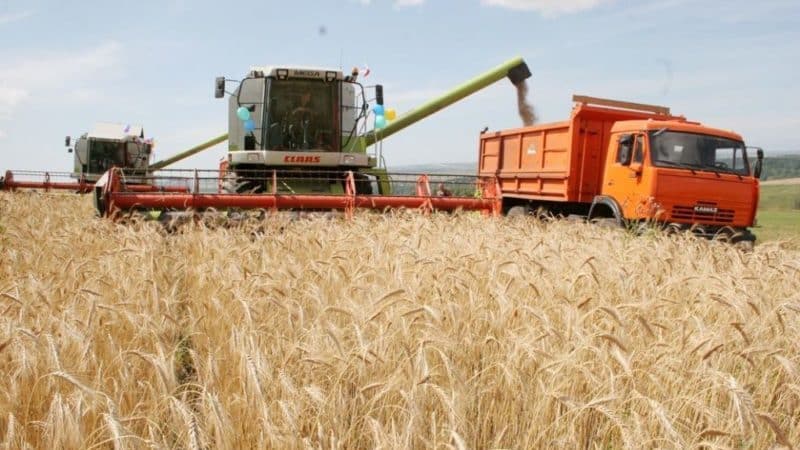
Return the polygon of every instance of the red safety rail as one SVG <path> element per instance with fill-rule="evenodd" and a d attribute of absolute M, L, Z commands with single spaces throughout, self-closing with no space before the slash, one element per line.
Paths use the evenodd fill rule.
<path fill-rule="evenodd" d="M 23 171 L 12 171 L 8 170 L 0 180 L 0 190 L 14 191 L 24 189 L 42 190 L 46 192 L 54 190 L 70 191 L 81 194 L 90 193 L 96 184 L 86 179 L 85 175 L 81 174 L 77 179 L 72 173 L 58 172 Z M 188 192 L 189 188 L 181 186 L 158 186 L 145 184 L 127 183 L 127 190 L 135 192 L 158 192 L 162 191 L 173 192 Z"/>
<path fill-rule="evenodd" d="M 475 178 L 471 196 L 443 195 L 432 195 L 427 174 L 418 176 L 415 182 L 417 190 L 408 194 L 388 195 L 360 194 L 356 192 L 357 180 L 353 172 L 344 172 L 343 194 L 311 193 L 281 193 L 277 191 L 281 180 L 275 171 L 263 177 L 263 186 L 269 187 L 270 192 L 254 193 L 226 193 L 216 190 L 221 178 L 220 172 L 213 172 L 213 176 L 201 177 L 196 170 L 193 177 L 171 177 L 172 183 L 190 186 L 189 192 L 137 192 L 125 183 L 121 171 L 116 169 L 108 172 L 105 180 L 101 181 L 103 188 L 99 201 L 103 215 L 115 217 L 119 212 L 134 210 L 192 210 L 199 211 L 207 209 L 222 210 L 230 208 L 243 209 L 287 210 L 342 210 L 350 218 L 355 209 L 380 209 L 395 208 L 418 209 L 423 212 L 466 210 L 482 211 L 486 214 L 501 215 L 501 203 L 496 180 L 492 178 Z M 202 186 L 211 186 L 216 192 L 202 192 Z M 207 174 L 213 171 L 201 171 Z"/>

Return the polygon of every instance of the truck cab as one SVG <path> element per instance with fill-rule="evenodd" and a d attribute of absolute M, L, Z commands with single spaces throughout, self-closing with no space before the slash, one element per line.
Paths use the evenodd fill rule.
<path fill-rule="evenodd" d="M 670 120 L 634 120 L 618 122 L 612 127 L 606 159 L 601 195 L 616 202 L 623 218 L 630 220 L 654 220 L 683 226 L 702 225 L 712 232 L 721 227 L 744 229 L 753 226 L 759 195 L 759 183 L 755 173 L 756 155 L 749 155 L 741 136 L 733 132 L 707 127 L 699 123 L 678 118 Z"/>

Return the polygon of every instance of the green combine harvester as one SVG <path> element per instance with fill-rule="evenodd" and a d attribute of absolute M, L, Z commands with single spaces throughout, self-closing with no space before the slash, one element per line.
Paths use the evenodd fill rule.
<path fill-rule="evenodd" d="M 222 98 L 228 93 L 228 133 L 206 144 L 228 139 L 229 149 L 218 170 L 161 171 L 150 179 L 150 185 L 173 187 L 171 191 L 137 192 L 126 180 L 127 174 L 120 169 L 108 171 L 95 187 L 95 203 L 100 214 L 114 216 L 129 210 L 148 211 L 151 216 L 156 210 L 177 214 L 181 211 L 264 209 L 316 211 L 399 208 L 416 208 L 423 211 L 463 209 L 499 213 L 499 191 L 495 195 L 489 178 L 420 176 L 387 173 L 381 146 L 384 139 L 507 76 L 522 93 L 530 71 L 522 58 L 514 58 L 464 83 L 419 107 L 399 116 L 385 107 L 382 85 L 366 86 L 359 82 L 357 70 L 346 76 L 340 70 L 281 66 L 252 68 L 229 92 L 227 86 L 231 80 L 219 76 L 215 81 L 215 97 Z M 164 167 L 157 163 L 151 167 Z"/>

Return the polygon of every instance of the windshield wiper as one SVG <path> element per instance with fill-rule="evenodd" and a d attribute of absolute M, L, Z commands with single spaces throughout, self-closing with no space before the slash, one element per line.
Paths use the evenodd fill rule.
<path fill-rule="evenodd" d="M 692 173 L 692 174 L 696 174 L 695 169 L 702 169 L 703 166 L 695 164 L 684 163 L 680 163 L 672 161 L 666 160 L 657 160 L 657 164 L 665 164 L 673 167 L 689 169 Z"/>
<path fill-rule="evenodd" d="M 680 163 L 672 161 L 664 160 L 657 160 L 656 162 L 659 164 L 672 166 L 672 167 L 689 169 L 693 174 L 696 174 L 695 169 L 698 169 L 702 171 L 713 172 L 718 178 L 720 173 L 728 173 L 736 175 L 741 181 L 742 175 L 738 171 L 729 168 L 727 169 L 722 168 L 689 163 Z"/>
<path fill-rule="evenodd" d="M 715 173 L 727 173 L 736 175 L 739 179 L 739 180 L 743 180 L 742 174 L 738 171 L 734 169 L 730 168 L 726 168 L 716 167 L 715 165 L 714 169 Z"/>

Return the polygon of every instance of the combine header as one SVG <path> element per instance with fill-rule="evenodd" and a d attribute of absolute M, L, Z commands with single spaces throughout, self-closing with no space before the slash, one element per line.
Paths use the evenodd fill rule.
<path fill-rule="evenodd" d="M 95 203 L 100 214 L 115 217 L 126 211 L 148 211 L 252 209 L 320 211 L 339 210 L 351 212 L 355 209 L 413 208 L 428 211 L 477 210 L 496 214 L 500 212 L 495 180 L 468 176 L 389 174 L 383 162 L 382 140 L 505 77 L 517 86 L 531 75 L 522 58 L 515 58 L 394 119 L 392 110 L 385 109 L 382 85 L 374 86 L 374 103 L 370 109 L 364 86 L 358 82 L 357 70 L 346 77 L 340 70 L 281 67 L 257 67 L 252 69 L 229 95 L 229 151 L 219 171 L 165 172 L 143 178 L 128 170 L 111 170 L 95 185 Z M 170 187 L 184 192 L 136 192 L 128 180 L 144 179 L 147 185 Z M 216 98 L 226 94 L 226 78 L 216 79 Z"/>
<path fill-rule="evenodd" d="M 249 193 L 230 192 L 224 188 L 223 172 L 204 170 L 188 171 L 170 170 L 148 178 L 147 185 L 161 188 L 148 191 L 142 190 L 140 185 L 127 183 L 125 171 L 112 168 L 97 184 L 95 191 L 95 204 L 99 213 L 104 216 L 116 218 L 123 212 L 162 212 L 165 218 L 177 211 L 234 210 L 288 210 L 314 212 L 335 210 L 344 212 L 349 218 L 356 209 L 375 209 L 379 210 L 400 208 L 415 209 L 421 212 L 465 210 L 497 215 L 502 211 L 496 182 L 485 178 L 481 180 L 474 176 L 442 175 L 393 174 L 390 182 L 391 194 L 362 194 L 358 193 L 356 173 L 350 171 L 344 172 L 344 178 L 331 179 L 329 174 L 324 172 L 306 172 L 294 179 L 274 171 L 266 178 L 259 178 L 254 174 L 247 175 L 253 180 L 268 186 L 267 192 Z M 289 193 L 281 189 L 281 183 L 304 183 L 315 182 L 341 185 L 341 193 Z"/>

